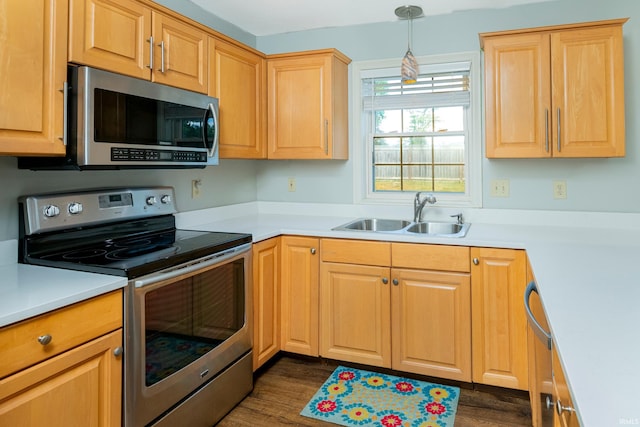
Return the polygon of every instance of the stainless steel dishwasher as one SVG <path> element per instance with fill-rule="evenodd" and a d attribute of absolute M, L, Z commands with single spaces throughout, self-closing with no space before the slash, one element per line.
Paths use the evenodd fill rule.
<path fill-rule="evenodd" d="M 532 419 L 534 427 L 553 427 L 553 408 L 552 359 L 552 340 L 548 324 L 538 292 L 536 282 L 532 280 L 525 289 L 524 298 L 524 303 L 529 325 L 528 331 L 529 363 L 529 390 L 532 409 Z"/>

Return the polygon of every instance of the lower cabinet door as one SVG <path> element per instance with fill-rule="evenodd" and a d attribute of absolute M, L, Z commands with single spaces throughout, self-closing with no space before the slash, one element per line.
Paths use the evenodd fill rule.
<path fill-rule="evenodd" d="M 321 266 L 320 321 L 320 354 L 324 357 L 369 365 L 391 368 L 390 324 L 390 291 L 389 268 L 384 267 L 331 263 L 324 262 Z"/>
<path fill-rule="evenodd" d="M 471 381 L 471 336 L 470 279 L 469 274 L 407 269 L 392 269 L 391 298 L 393 369 L 403 371 L 463 381 Z"/>
<path fill-rule="evenodd" d="M 114 354 L 115 349 L 122 346 L 122 330 L 120 329 L 0 380 L 0 426 L 59 427 L 80 426 L 103 427 L 114 427 L 121 426 L 122 366 L 122 357 Z"/>

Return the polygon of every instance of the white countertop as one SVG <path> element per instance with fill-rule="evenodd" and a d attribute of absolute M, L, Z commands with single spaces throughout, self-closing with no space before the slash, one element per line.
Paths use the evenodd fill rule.
<path fill-rule="evenodd" d="M 284 215 L 272 213 L 222 214 L 214 210 L 178 215 L 179 228 L 252 233 L 255 242 L 282 234 L 448 244 L 455 245 L 517 248 L 526 249 L 535 276 L 542 301 L 569 385 L 583 427 L 601 427 L 640 424 L 640 311 L 639 273 L 635 263 L 640 261 L 640 229 L 623 229 L 628 214 L 607 216 L 602 223 L 612 224 L 612 228 L 595 228 L 588 225 L 597 215 L 591 213 L 584 216 L 571 214 L 562 226 L 511 224 L 507 225 L 478 223 L 473 222 L 466 237 L 461 239 L 413 237 L 404 235 L 362 232 L 337 232 L 330 229 L 356 218 L 352 216 L 299 215 L 290 211 Z M 534 216 L 557 219 L 555 214 L 534 213 Z"/>
<path fill-rule="evenodd" d="M 17 253 L 17 241 L 12 241 L 0 242 L 0 327 L 51 311 L 114 290 L 122 288 L 126 285 L 126 278 L 121 277 L 20 264 L 16 263 Z M 11 258 L 6 254 L 12 254 Z"/>
<path fill-rule="evenodd" d="M 640 287 L 637 283 L 639 275 L 635 264 L 640 258 L 640 228 L 625 230 L 625 224 L 640 224 L 639 214 L 563 214 L 551 212 L 512 213 L 506 216 L 486 211 L 469 215 L 468 219 L 472 224 L 466 237 L 461 239 L 413 237 L 405 235 L 359 232 L 337 232 L 330 229 L 367 213 L 357 209 L 325 206 L 324 210 L 307 203 L 301 209 L 285 204 L 249 204 L 177 214 L 177 227 L 203 230 L 251 233 L 255 242 L 284 234 L 442 244 L 526 249 L 537 281 L 539 292 L 583 427 L 601 427 L 640 424 L 640 335 Z M 27 318 L 125 286 L 126 278 L 16 264 L 17 247 L 15 241 L 0 242 L 0 326 Z M 392 211 L 380 211 L 379 218 L 403 218 Z M 609 228 L 593 228 L 592 223 L 607 223 Z"/>

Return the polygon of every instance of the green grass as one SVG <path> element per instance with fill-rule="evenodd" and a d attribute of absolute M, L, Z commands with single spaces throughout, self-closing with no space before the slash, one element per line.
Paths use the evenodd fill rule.
<path fill-rule="evenodd" d="M 458 180 L 435 180 L 433 183 L 436 188 L 432 188 L 432 182 L 422 179 L 405 179 L 403 189 L 401 189 L 401 183 L 400 179 L 376 179 L 375 184 L 375 191 L 408 191 L 412 192 L 417 191 L 429 191 L 440 192 L 463 193 L 465 190 L 465 182 Z"/>

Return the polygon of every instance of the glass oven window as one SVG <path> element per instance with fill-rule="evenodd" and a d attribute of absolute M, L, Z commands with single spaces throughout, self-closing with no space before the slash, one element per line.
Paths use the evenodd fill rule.
<path fill-rule="evenodd" d="M 175 282 L 146 293 L 145 298 L 145 384 L 150 386 L 180 370 L 215 348 L 243 327 L 245 321 L 244 304 L 244 261 L 240 259 Z"/>

